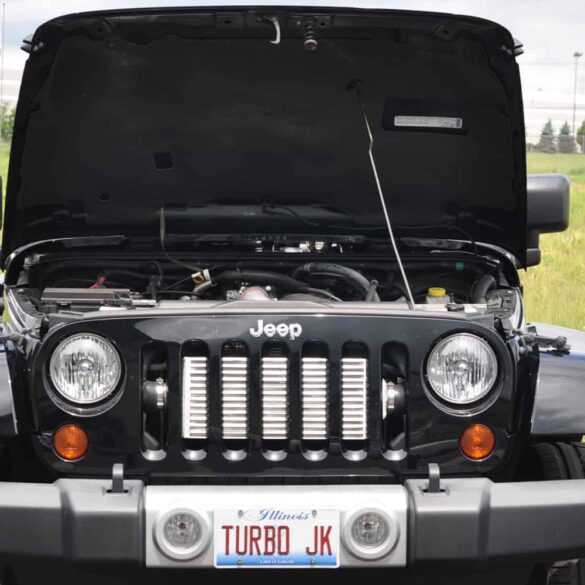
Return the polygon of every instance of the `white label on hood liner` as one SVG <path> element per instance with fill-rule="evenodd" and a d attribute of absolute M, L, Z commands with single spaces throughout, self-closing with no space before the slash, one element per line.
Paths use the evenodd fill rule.
<path fill-rule="evenodd" d="M 434 128 L 457 129 L 461 129 L 463 125 L 463 121 L 462 118 L 450 117 L 428 116 L 395 115 L 394 122 L 395 127 L 417 127 Z"/>

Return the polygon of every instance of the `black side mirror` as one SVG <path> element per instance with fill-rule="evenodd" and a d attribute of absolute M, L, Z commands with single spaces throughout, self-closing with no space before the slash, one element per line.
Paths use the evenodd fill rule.
<path fill-rule="evenodd" d="M 527 186 L 527 266 L 534 266 L 539 264 L 541 260 L 541 252 L 539 246 L 539 237 L 541 233 L 553 233 L 565 231 L 569 225 L 570 197 L 570 183 L 567 176 L 560 174 L 544 174 L 540 175 L 528 175 Z"/>

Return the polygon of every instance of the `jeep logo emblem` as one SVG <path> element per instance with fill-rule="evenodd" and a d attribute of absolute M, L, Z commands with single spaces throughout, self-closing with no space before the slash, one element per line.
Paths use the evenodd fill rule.
<path fill-rule="evenodd" d="M 302 326 L 298 323 L 293 323 L 289 324 L 285 323 L 280 323 L 276 324 L 270 323 L 265 324 L 263 320 L 258 320 L 256 328 L 250 328 L 249 331 L 252 336 L 257 338 L 263 335 L 270 338 L 277 336 L 284 338 L 288 336 L 291 340 L 298 338 L 302 333 Z"/>

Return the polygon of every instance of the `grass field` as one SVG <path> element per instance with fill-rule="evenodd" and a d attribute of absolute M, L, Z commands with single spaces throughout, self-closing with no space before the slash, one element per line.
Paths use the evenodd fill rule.
<path fill-rule="evenodd" d="M 5 191 L 8 165 L 9 151 L 10 149 L 8 144 L 0 142 L 0 175 L 2 178 L 3 190 L 3 194 Z"/>
<path fill-rule="evenodd" d="M 533 173 L 545 173 L 558 172 L 568 174 L 572 182 L 571 203 L 571 226 L 567 232 L 541 236 L 541 245 L 543 259 L 541 265 L 522 274 L 522 279 L 525 286 L 528 319 L 532 321 L 543 321 L 578 329 L 585 330 L 585 155 L 553 155 L 538 153 L 528 153 L 528 172 Z M 9 145 L 0 144 L 0 172 L 5 187 L 8 161 Z"/>
<path fill-rule="evenodd" d="M 542 264 L 529 270 L 521 276 L 525 287 L 528 319 L 532 321 L 544 321 L 585 331 L 585 155 L 572 155 L 528 153 L 528 173 L 546 173 L 557 172 L 569 175 L 571 182 L 571 204 L 570 227 L 566 232 L 541 236 Z"/>

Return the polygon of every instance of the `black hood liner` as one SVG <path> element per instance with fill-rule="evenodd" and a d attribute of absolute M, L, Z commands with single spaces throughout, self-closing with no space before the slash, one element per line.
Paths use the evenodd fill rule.
<path fill-rule="evenodd" d="M 43 43 L 27 63 L 18 110 L 8 190 L 3 255 L 29 242 L 58 237 L 118 234 L 157 237 L 160 206 L 251 205 L 266 202 L 287 205 L 322 204 L 348 214 L 361 224 L 381 224 L 383 219 L 368 156 L 368 141 L 357 97 L 346 89 L 351 80 L 360 79 L 363 98 L 375 136 L 375 154 L 392 221 L 397 225 L 458 225 L 480 241 L 502 246 L 523 262 L 526 248 L 526 180 L 522 107 L 518 73 L 510 34 L 497 25 L 479 19 L 387 11 L 319 10 L 325 24 L 317 33 L 320 48 L 312 53 L 303 50 L 301 33 L 293 27 L 295 18 L 312 19 L 311 9 L 263 9 L 261 14 L 277 14 L 283 26 L 283 42 L 277 46 L 269 43 L 275 30 L 252 10 L 118 12 L 71 16 L 50 22 L 37 31 L 32 45 Z M 394 131 L 389 124 L 396 103 L 410 111 L 424 111 L 426 103 L 461 112 L 465 122 L 461 132 Z M 167 227 L 169 232 L 194 233 L 258 232 L 258 222 L 242 218 L 186 222 Z M 341 227 L 313 226 L 288 219 L 285 226 L 268 216 L 264 232 L 335 234 Z M 421 231 L 421 236 L 458 237 L 439 228 Z"/>

